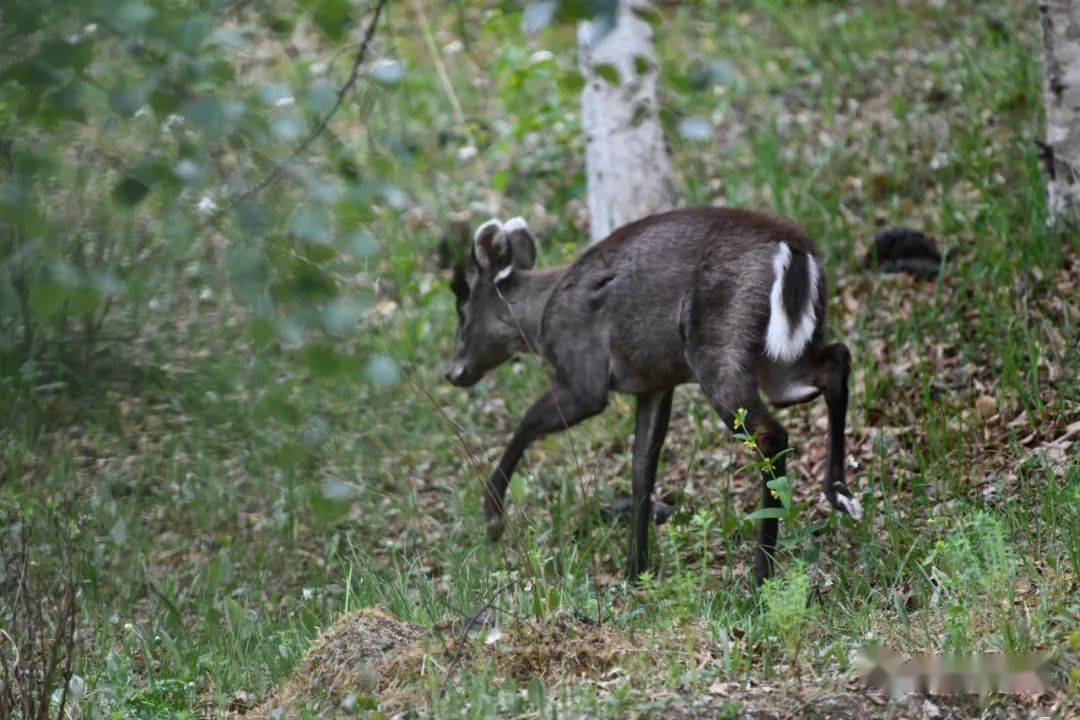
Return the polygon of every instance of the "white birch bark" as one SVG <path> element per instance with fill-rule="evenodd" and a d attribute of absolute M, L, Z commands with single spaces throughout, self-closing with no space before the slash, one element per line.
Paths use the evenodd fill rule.
<path fill-rule="evenodd" d="M 578 28 L 579 60 L 585 80 L 582 98 L 582 118 L 586 141 L 587 203 L 589 213 L 591 243 L 597 242 L 622 225 L 653 213 L 674 208 L 677 198 L 675 178 L 659 118 L 657 92 L 658 67 L 650 24 L 633 12 L 632 6 L 648 9 L 650 3 L 640 0 L 621 0 L 614 28 L 597 39 L 592 22 L 582 22 Z M 601 74 L 610 74 L 610 67 L 618 73 L 618 82 L 613 84 Z"/>
<path fill-rule="evenodd" d="M 1071 222 L 1080 224 L 1080 0 L 1043 0 L 1039 5 L 1044 33 L 1045 58 L 1045 71 L 1044 94 L 1047 118 L 1046 140 L 1049 177 L 1048 182 L 1048 196 L 1050 208 L 1054 214 Z"/>

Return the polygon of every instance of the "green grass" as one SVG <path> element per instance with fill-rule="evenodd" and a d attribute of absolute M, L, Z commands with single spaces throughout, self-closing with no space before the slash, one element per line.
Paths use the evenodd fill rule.
<path fill-rule="evenodd" d="M 833 688 L 853 674 L 851 655 L 871 637 L 904 652 L 1062 650 L 1080 609 L 1080 459 L 1047 448 L 1080 413 L 1077 237 L 1048 227 L 1035 139 L 1041 136 L 1037 17 L 1025 2 L 880 3 L 744 0 L 667 8 L 659 36 L 666 120 L 686 203 L 722 202 L 783 212 L 806 226 L 827 254 L 834 297 L 829 320 L 855 356 L 848 453 L 860 463 L 850 479 L 868 513 L 858 525 L 815 507 L 824 442 L 820 406 L 782 412 L 795 449 L 789 464 L 799 512 L 781 531 L 789 541 L 778 563 L 794 592 L 809 583 L 812 612 L 763 605 L 749 574 L 757 480 L 739 468 L 750 459 L 693 387 L 679 390 L 660 483 L 680 496 L 675 518 L 655 534 L 654 570 L 639 589 L 622 582 L 628 529 L 603 523 L 598 507 L 628 488 L 633 402 L 617 397 L 604 415 L 532 449 L 512 485 L 508 538 L 494 547 L 484 540 L 479 484 L 524 408 L 546 385 L 531 358 L 512 363 L 467 394 L 439 383 L 456 321 L 435 250 L 453 215 L 485 201 L 489 181 L 501 187 L 502 215 L 524 214 L 541 227 L 540 265 L 572 259 L 584 246 L 582 153 L 572 27 L 525 38 L 516 15 L 469 13 L 467 50 L 443 58 L 481 149 L 481 164 L 457 159 L 464 142 L 404 3 L 393 9 L 381 52 L 402 58 L 408 72 L 402 88 L 363 98 L 370 112 L 355 141 L 378 175 L 408 193 L 415 217 L 388 206 L 377 211 L 378 254 L 354 281 L 385 309 L 339 343 L 360 358 L 377 351 L 399 368 L 383 388 L 347 369 L 319 374 L 289 349 L 255 350 L 209 259 L 161 290 L 163 310 L 140 317 L 131 361 L 156 371 L 139 389 L 107 381 L 81 395 L 10 401 L 0 435 L 0 499 L 19 518 L 50 503 L 72 520 L 79 562 L 80 675 L 88 684 L 81 717 L 223 716 L 240 691 L 261 698 L 290 675 L 315 632 L 347 610 L 374 605 L 426 628 L 462 619 L 494 599 L 502 623 L 599 620 L 616 635 L 640 637 L 649 658 L 628 658 L 614 677 L 512 679 L 481 659 L 461 665 L 440 697 L 445 674 L 433 671 L 414 688 L 438 717 L 659 714 L 680 701 L 710 717 L 762 699 L 709 697 L 713 683 L 771 685 L 781 695 Z M 926 285 L 869 273 L 860 262 L 878 226 L 918 226 L 940 239 L 948 261 L 941 280 Z M 682 115 L 717 119 L 715 143 L 681 139 L 674 130 Z M 718 59 L 727 62 L 731 75 L 715 86 L 692 82 L 694 66 Z M 443 44 L 457 31 L 457 12 L 430 5 Z M 43 568 L 56 561 L 57 547 L 39 536 L 35 551 Z M 1063 686 L 1070 655 L 1059 655 L 1054 680 Z M 994 398 L 995 413 L 976 413 L 980 395 Z M 544 47 L 556 58 L 531 65 L 530 54 Z M 210 303 L 194 299 L 204 282 L 216 290 Z"/>

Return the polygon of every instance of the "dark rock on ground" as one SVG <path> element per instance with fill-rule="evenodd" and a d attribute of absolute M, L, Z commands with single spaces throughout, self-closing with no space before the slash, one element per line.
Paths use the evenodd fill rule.
<path fill-rule="evenodd" d="M 866 265 L 887 273 L 905 272 L 914 276 L 924 278 L 935 278 L 940 272 L 942 257 L 932 237 L 919 231 L 908 228 L 891 228 L 881 231 L 876 235 L 873 248 L 866 257 Z"/>

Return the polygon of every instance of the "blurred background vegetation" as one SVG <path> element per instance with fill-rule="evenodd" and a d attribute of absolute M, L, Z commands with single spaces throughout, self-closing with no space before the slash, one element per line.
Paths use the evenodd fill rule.
<path fill-rule="evenodd" d="M 517 416 L 545 384 L 531 360 L 510 365 L 467 395 L 438 384 L 455 322 L 445 269 L 475 226 L 493 214 L 526 216 L 541 238 L 540 266 L 572 259 L 587 242 L 575 20 L 611 11 L 602 3 L 326 0 L 6 0 L 0 8 L 0 493 L 8 591 L 19 567 L 46 603 L 66 608 L 57 581 L 77 587 L 69 701 L 86 717 L 220 716 L 246 708 L 289 674 L 315 631 L 345 609 L 376 603 L 421 626 L 464 616 L 509 582 L 508 608 L 537 620 L 573 613 L 664 637 L 653 666 L 632 667 L 620 685 L 574 684 L 562 696 L 511 683 L 478 665 L 443 698 L 440 675 L 428 688 L 444 715 L 547 712 L 553 706 L 620 715 L 662 698 L 749 676 L 774 681 L 782 644 L 750 591 L 745 568 L 756 481 L 735 471 L 745 461 L 695 392 L 681 390 L 663 470 L 680 512 L 660 537 L 656 576 L 634 595 L 620 585 L 624 531 L 599 522 L 598 504 L 628 486 L 630 404 L 622 400 L 572 438 L 545 441 L 510 490 L 518 531 L 500 547 L 483 542 L 479 482 Z M 663 110 L 684 204 L 731 204 L 774 211 L 798 219 L 824 247 L 836 295 L 830 318 L 856 355 L 851 449 L 869 520 L 852 528 L 813 505 L 824 448 L 820 408 L 789 410 L 801 515 L 789 524 L 788 552 L 828 601 L 812 626 L 797 621 L 804 673 L 850 673 L 849 650 L 869 633 L 909 650 L 1058 648 L 1076 627 L 1080 466 L 1065 439 L 1079 416 L 1077 238 L 1048 223 L 1036 139 L 1042 136 L 1036 12 L 1024 1 L 734 0 L 659 4 L 655 20 Z M 939 237 L 948 269 L 935 284 L 868 275 L 861 261 L 876 229 L 904 223 Z M 724 644 L 723 660 L 705 667 L 673 649 L 684 632 Z M 995 586 L 971 574 L 969 535 L 994 545 L 978 556 L 1018 558 L 1015 567 L 993 564 Z M 0 629 L 64 625 L 4 603 Z"/>

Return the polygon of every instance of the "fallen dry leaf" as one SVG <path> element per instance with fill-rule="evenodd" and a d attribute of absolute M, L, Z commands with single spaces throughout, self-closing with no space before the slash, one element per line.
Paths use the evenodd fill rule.
<path fill-rule="evenodd" d="M 979 415 L 984 418 L 989 417 L 995 414 L 997 410 L 997 401 L 993 396 L 984 394 L 978 397 L 975 403 L 975 408 Z"/>

